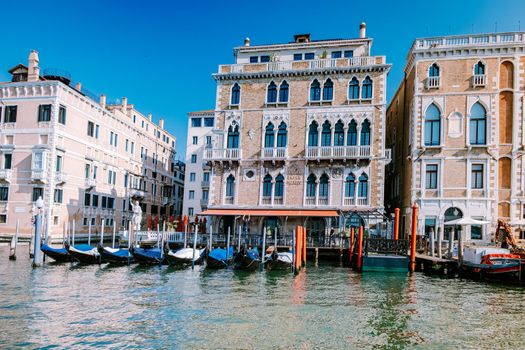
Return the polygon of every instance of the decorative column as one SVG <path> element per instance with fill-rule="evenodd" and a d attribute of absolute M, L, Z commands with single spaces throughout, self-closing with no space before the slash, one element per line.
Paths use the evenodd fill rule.
<path fill-rule="evenodd" d="M 314 190 L 316 190 L 315 199 L 315 205 L 318 206 L 319 194 L 319 189 L 320 179 L 316 177 L 316 182 L 315 180 L 316 185 L 316 189 Z"/>

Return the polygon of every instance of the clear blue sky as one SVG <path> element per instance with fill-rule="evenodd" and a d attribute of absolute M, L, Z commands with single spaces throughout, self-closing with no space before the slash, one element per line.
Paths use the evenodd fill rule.
<path fill-rule="evenodd" d="M 406 54 L 415 37 L 486 32 L 517 30 L 521 19 L 521 28 L 525 30 L 525 0 L 499 0 L 385 1 L 326 0 L 278 1 L 157 1 L 111 1 L 32 0 L 24 2 L 6 1 L 2 3 L 2 33 L 0 61 L 0 81 L 8 80 L 7 70 L 19 63 L 26 63 L 30 48 L 39 50 L 41 67 L 63 68 L 72 73 L 73 80 L 82 82 L 85 87 L 96 93 L 105 93 L 110 99 L 125 96 L 143 113 L 152 113 L 155 120 L 164 116 L 167 129 L 177 137 L 177 151 L 183 156 L 186 142 L 187 111 L 213 109 L 215 105 L 215 84 L 211 76 L 219 64 L 233 63 L 232 47 L 242 44 L 244 37 L 250 37 L 253 45 L 291 41 L 294 33 L 311 33 L 313 39 L 357 37 L 359 22 L 366 21 L 368 36 L 374 39 L 372 55 L 387 55 L 388 62 L 394 65 L 388 78 L 388 97 L 392 95 L 402 77 Z"/>

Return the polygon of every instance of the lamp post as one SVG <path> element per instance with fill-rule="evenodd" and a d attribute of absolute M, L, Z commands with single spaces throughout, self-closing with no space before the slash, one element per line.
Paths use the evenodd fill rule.
<path fill-rule="evenodd" d="M 43 199 L 40 195 L 35 204 L 37 209 L 34 223 L 35 227 L 35 239 L 34 246 L 33 263 L 33 267 L 37 267 L 42 266 L 43 262 L 43 254 L 41 250 L 41 236 L 42 226 L 41 224 L 42 220 L 42 216 L 41 211 L 44 205 Z"/>

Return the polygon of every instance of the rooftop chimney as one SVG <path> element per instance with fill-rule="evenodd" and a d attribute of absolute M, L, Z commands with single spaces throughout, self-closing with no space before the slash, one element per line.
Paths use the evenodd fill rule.
<path fill-rule="evenodd" d="M 28 81 L 31 82 L 39 81 L 40 73 L 39 61 L 38 52 L 35 50 L 31 50 L 28 60 Z"/>
<path fill-rule="evenodd" d="M 103 94 L 101 94 L 100 97 L 100 105 L 102 109 L 104 109 L 106 105 L 106 96 Z"/>
<path fill-rule="evenodd" d="M 127 97 L 123 97 L 122 100 L 122 111 L 125 113 L 127 109 Z"/>
<path fill-rule="evenodd" d="M 250 46 L 250 38 L 248 37 L 247 36 L 244 40 L 244 46 Z"/>
<path fill-rule="evenodd" d="M 79 82 L 78 81 L 75 85 L 75 89 L 78 91 L 81 91 L 82 87 L 82 84 Z"/>
<path fill-rule="evenodd" d="M 363 22 L 360 24 L 359 31 L 359 38 L 366 38 L 366 24 L 367 23 Z"/>
<path fill-rule="evenodd" d="M 159 120 L 159 127 L 162 129 L 164 129 L 164 120 L 165 119 L 161 118 Z"/>
<path fill-rule="evenodd" d="M 151 121 L 152 121 L 152 115 L 150 112 L 148 115 L 148 120 Z"/>
<path fill-rule="evenodd" d="M 310 38 L 310 34 L 298 34 L 294 35 L 294 42 L 297 43 L 309 43 L 311 39 Z"/>

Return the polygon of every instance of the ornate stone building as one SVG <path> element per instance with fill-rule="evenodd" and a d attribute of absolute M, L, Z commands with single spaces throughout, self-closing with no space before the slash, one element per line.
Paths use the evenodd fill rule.
<path fill-rule="evenodd" d="M 461 217 L 490 221 L 491 226 L 473 225 L 465 227 L 467 240 L 490 241 L 498 218 L 509 221 L 517 233 L 525 224 L 525 210 L 524 154 L 523 111 L 525 33 L 499 33 L 425 38 L 415 40 L 408 54 L 405 69 L 405 77 L 398 89 L 387 111 L 387 146 L 393 149 L 393 162 L 387 167 L 386 196 L 389 209 L 401 206 L 403 215 L 402 228 L 406 234 L 410 228 L 410 206 L 415 201 L 420 207 L 420 234 L 433 230 L 442 234 L 447 241 L 459 228 L 446 223 Z"/>
<path fill-rule="evenodd" d="M 235 63 L 219 66 L 219 71 L 214 75 L 217 85 L 213 146 L 205 150 L 204 158 L 212 167 L 208 209 L 204 214 L 214 217 L 214 229 L 222 232 L 243 222 L 244 228 L 252 233 L 261 233 L 263 227 L 280 227 L 288 234 L 296 224 L 306 224 L 310 237 L 324 238 L 332 227 L 337 229 L 350 224 L 364 224 L 372 229 L 382 220 L 384 168 L 389 159 L 389 150 L 385 150 L 386 78 L 390 67 L 384 56 L 371 56 L 372 39 L 366 37 L 366 26 L 361 24 L 359 39 L 311 40 L 309 34 L 295 36 L 293 43 L 253 46 L 247 38 L 243 46 L 234 49 Z"/>

